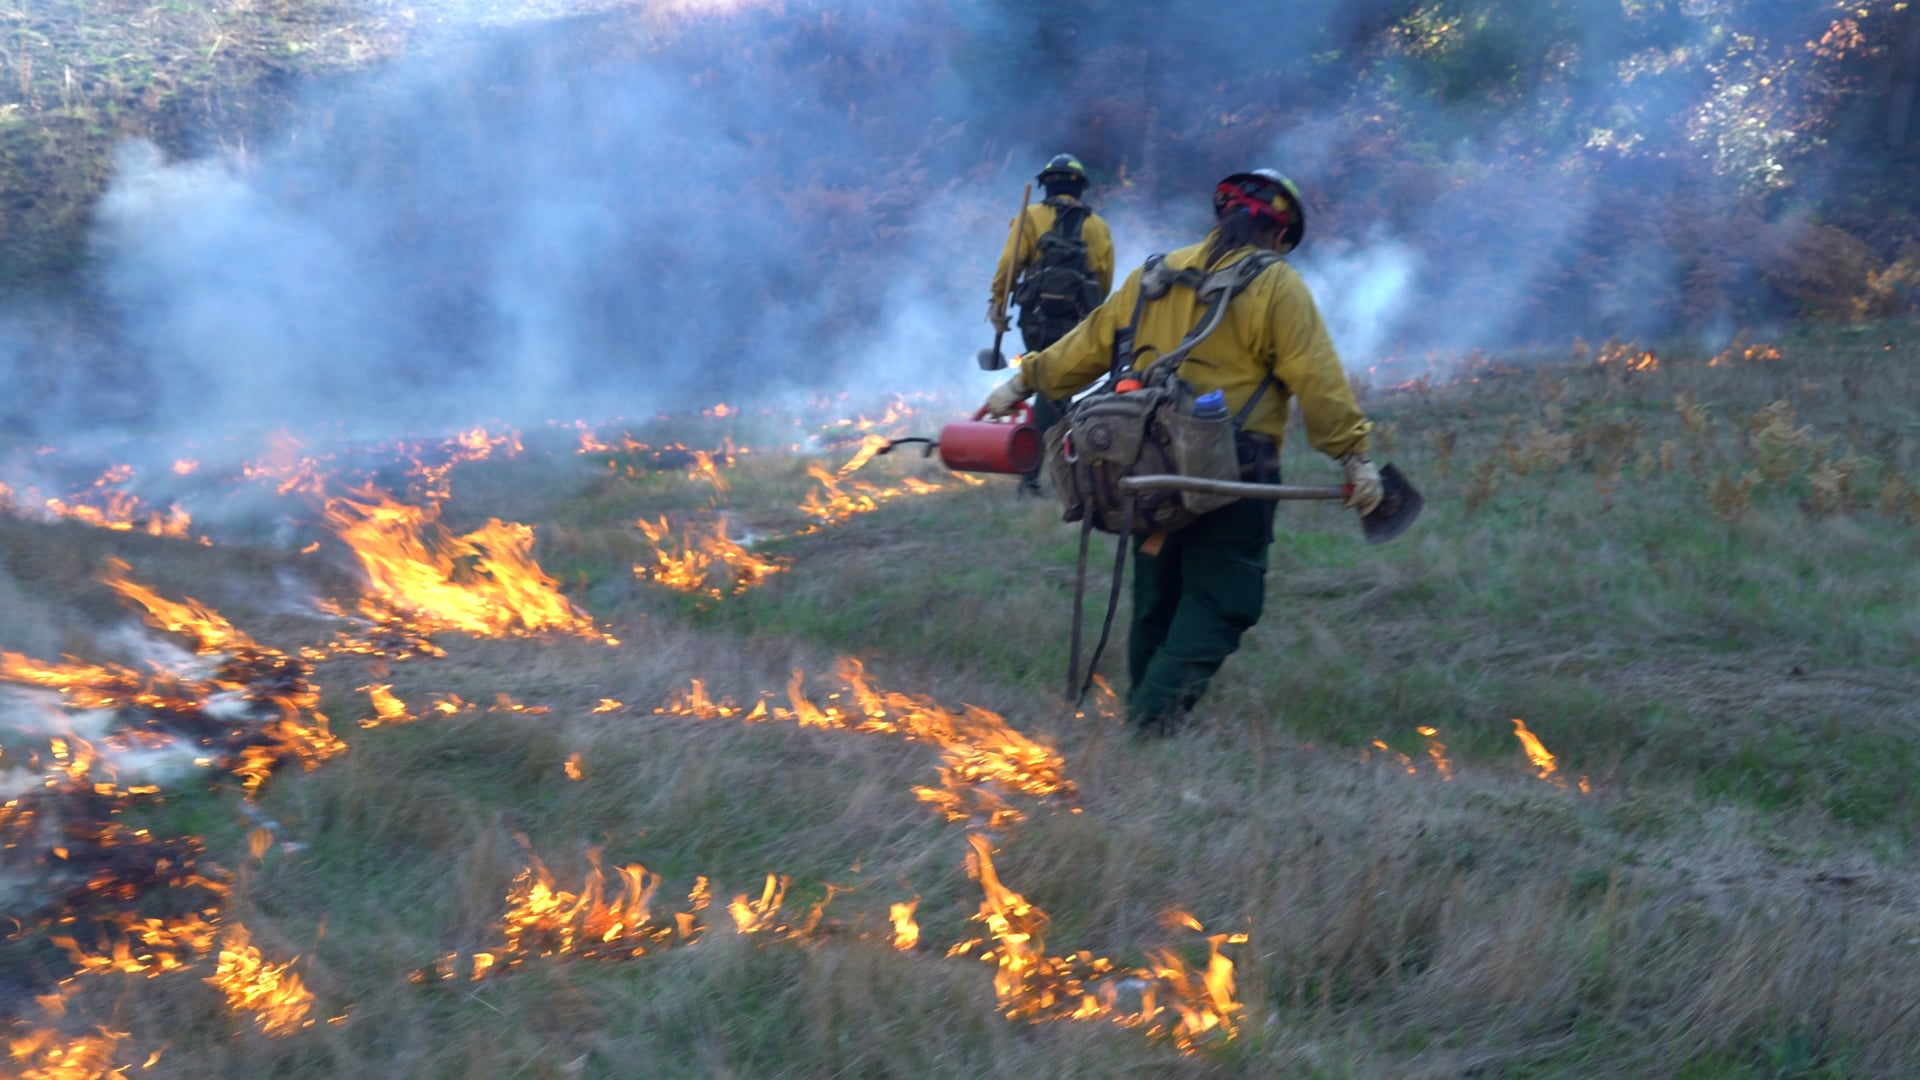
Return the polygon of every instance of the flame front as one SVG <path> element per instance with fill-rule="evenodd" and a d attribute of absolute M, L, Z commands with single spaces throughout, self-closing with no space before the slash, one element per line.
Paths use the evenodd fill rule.
<path fill-rule="evenodd" d="M 699 878 L 688 896 L 688 907 L 666 921 L 656 921 L 652 909 L 661 878 L 637 863 L 615 869 L 610 887 L 597 847 L 588 852 L 590 869 L 579 891 L 557 888 L 550 872 L 537 856 L 512 880 L 507 893 L 507 909 L 501 921 L 502 943 L 492 950 L 474 953 L 468 959 L 466 978 L 476 980 L 521 966 L 529 957 L 566 957 L 595 960 L 632 958 L 680 944 L 691 944 L 705 931 L 700 916 L 710 899 L 705 878 Z M 455 978 L 460 968 L 460 956 L 456 954 L 442 958 L 430 970 L 416 973 L 416 981 Z"/>
<path fill-rule="evenodd" d="M 9 1039 L 9 1051 L 14 1060 L 23 1070 L 17 1074 L 20 1080 L 97 1080 L 104 1077 L 122 1077 L 132 1068 L 132 1063 L 115 1065 L 115 1056 L 119 1045 L 130 1033 L 101 1026 L 95 1029 L 96 1033 L 69 1040 L 56 1031 L 47 1028 Z"/>
<path fill-rule="evenodd" d="M 664 515 L 655 523 L 642 518 L 634 524 L 656 547 L 656 564 L 652 567 L 636 565 L 633 572 L 643 580 L 650 580 L 672 589 L 702 594 L 716 599 L 754 587 L 785 568 L 785 563 L 758 557 L 727 536 L 725 515 L 720 516 L 707 531 L 692 525 L 675 536 Z"/>
<path fill-rule="evenodd" d="M 439 522 L 437 506 L 420 507 L 399 503 L 370 487 L 356 492 L 356 498 L 328 498 L 323 512 L 328 523 L 355 554 L 367 576 L 371 594 L 362 601 L 361 611 L 377 621 L 411 615 L 437 625 L 481 636 L 528 635 L 552 630 L 587 637 L 599 636 L 590 619 L 559 594 L 557 584 L 532 558 L 533 530 L 525 525 L 493 519 L 471 533 L 456 537 Z"/>
<path fill-rule="evenodd" d="M 1557 775 L 1557 766 L 1555 758 L 1519 718 L 1512 718 L 1516 736 L 1533 766 L 1539 770 L 1537 774 L 1538 778 L 1552 782 L 1559 786 L 1564 786 L 1565 779 Z"/>
<path fill-rule="evenodd" d="M 418 718 L 407 709 L 405 704 L 393 695 L 389 684 L 369 684 L 356 689 L 368 693 L 375 712 L 375 716 L 360 719 L 360 727 L 368 729 L 406 723 Z"/>
<path fill-rule="evenodd" d="M 970 705 L 956 713 L 926 697 L 874 689 L 857 659 L 845 658 L 835 671 L 852 701 L 849 707 L 830 698 L 826 706 L 815 705 L 804 693 L 802 673 L 796 669 L 787 689 L 787 706 L 770 705 L 764 697 L 749 711 L 727 699 L 713 700 L 700 680 L 655 710 L 656 714 L 708 719 L 738 718 L 751 722 L 791 722 L 799 726 L 830 728 L 862 733 L 891 735 L 933 743 L 942 751 L 941 787 L 915 787 L 915 794 L 951 820 L 980 819 L 994 829 L 1022 820 L 1025 814 L 1005 802 L 1004 793 L 1017 791 L 1034 797 L 1074 798 L 1076 788 L 1064 775 L 1064 761 L 1055 750 L 1010 728 L 998 713 Z"/>
<path fill-rule="evenodd" d="M 1007 1017 L 1032 1021 L 1104 1019 L 1123 1026 L 1143 1028 L 1149 1036 L 1170 1038 L 1182 1051 L 1194 1052 L 1204 1034 L 1228 1041 L 1237 1034 L 1236 1018 L 1245 1007 L 1234 998 L 1233 962 L 1220 950 L 1223 945 L 1245 943 L 1246 934 L 1208 935 L 1209 957 L 1205 969 L 1197 973 L 1170 949 L 1150 951 L 1153 967 L 1120 971 L 1109 960 L 1084 951 L 1067 956 L 1049 956 L 1045 949 L 1048 915 L 1002 883 L 992 864 L 990 842 L 978 834 L 969 834 L 968 873 L 981 884 L 985 896 L 973 920 L 985 925 L 992 945 L 980 957 L 996 964 L 994 983 L 998 1002 Z M 1169 925 L 1199 931 L 1202 925 L 1188 913 L 1174 912 L 1166 920 Z M 972 949 L 969 941 L 949 955 Z"/>
<path fill-rule="evenodd" d="M 900 903 L 893 903 L 890 907 L 890 919 L 894 928 L 893 944 L 895 949 L 902 951 L 912 951 L 917 947 L 920 940 L 920 929 L 914 916 L 921 897 L 915 896 L 911 901 Z"/>
<path fill-rule="evenodd" d="M 168 632 L 186 634 L 194 639 L 197 653 L 205 654 L 254 647 L 252 640 L 232 626 L 226 619 L 191 597 L 175 602 L 160 596 L 151 589 L 128 580 L 129 564 L 118 558 L 109 558 L 99 580 L 126 598 L 142 606 L 151 624 Z"/>
<path fill-rule="evenodd" d="M 262 1031 L 269 1035 L 286 1035 L 313 1024 L 310 1014 L 314 998 L 298 976 L 290 971 L 293 961 L 278 965 L 267 964 L 252 944 L 245 926 L 235 923 L 227 927 L 216 973 L 204 980 L 223 991 L 231 1008 L 237 1012 L 251 1013 Z"/>

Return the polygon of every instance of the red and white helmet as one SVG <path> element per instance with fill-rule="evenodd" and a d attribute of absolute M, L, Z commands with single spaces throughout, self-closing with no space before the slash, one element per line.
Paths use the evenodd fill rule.
<path fill-rule="evenodd" d="M 1303 238 L 1306 225 L 1305 205 L 1298 188 L 1290 179 L 1275 170 L 1265 168 L 1230 175 L 1217 185 L 1214 194 L 1215 220 L 1222 220 L 1234 213 L 1241 212 L 1277 223 L 1282 227 L 1282 238 L 1277 250 L 1284 254 L 1296 248 Z"/>

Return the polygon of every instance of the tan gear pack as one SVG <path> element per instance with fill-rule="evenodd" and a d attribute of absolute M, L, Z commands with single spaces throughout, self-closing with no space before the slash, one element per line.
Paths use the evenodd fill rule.
<path fill-rule="evenodd" d="M 1232 501 L 1232 497 L 1175 491 L 1134 493 L 1131 509 L 1118 481 L 1133 475 L 1172 474 L 1227 480 L 1239 480 L 1233 423 L 1224 413 L 1215 419 L 1194 415 L 1192 387 L 1157 365 L 1154 376 L 1161 381 L 1133 391 L 1094 394 L 1070 409 L 1067 419 L 1048 431 L 1046 454 L 1049 476 L 1063 506 L 1063 520 L 1071 522 L 1089 518 L 1094 529 L 1120 535 L 1175 531 Z"/>

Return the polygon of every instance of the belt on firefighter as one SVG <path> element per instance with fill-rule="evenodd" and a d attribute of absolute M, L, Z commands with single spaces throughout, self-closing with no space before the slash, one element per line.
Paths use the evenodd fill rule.
<path fill-rule="evenodd" d="M 1277 482 L 1279 477 L 1279 449 L 1277 440 L 1267 435 L 1242 431 L 1235 434 L 1236 453 L 1239 462 L 1241 479 L 1251 482 Z"/>

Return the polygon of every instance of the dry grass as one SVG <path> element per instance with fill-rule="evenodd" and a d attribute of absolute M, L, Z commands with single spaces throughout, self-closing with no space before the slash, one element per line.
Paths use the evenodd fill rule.
<path fill-rule="evenodd" d="M 1069 719 L 1058 698 L 1072 541 L 1047 508 L 1012 501 L 1002 485 L 899 501 L 839 528 L 773 545 L 794 566 L 756 590 L 704 606 L 632 580 L 638 511 L 712 512 L 713 489 L 682 479 L 604 481 L 566 455 L 461 466 L 450 517 L 519 516 L 543 527 L 543 559 L 570 565 L 595 613 L 619 625 L 619 648 L 581 640 L 446 641 L 447 659 L 399 664 L 332 660 L 315 674 L 350 753 L 310 774 L 277 776 L 258 805 L 281 843 L 254 862 L 231 789 L 179 793 L 155 822 L 203 835 L 238 882 L 230 911 L 272 961 L 296 957 L 325 1022 L 278 1040 L 258 1033 L 193 976 L 87 979 L 64 1025 L 128 1030 L 120 1061 L 165 1048 L 151 1075 L 686 1076 L 1277 1075 L 1342 1076 L 1906 1076 L 1920 1065 L 1920 869 L 1912 860 L 1916 598 L 1914 521 L 1878 493 L 1916 468 L 1912 337 L 1790 344 L 1784 360 L 1718 365 L 1680 356 L 1624 378 L 1600 365 L 1560 366 L 1372 397 L 1430 502 L 1428 520 L 1397 546 L 1363 550 L 1337 515 L 1288 508 L 1274 556 L 1268 615 L 1222 674 L 1193 735 L 1136 746 L 1113 719 Z M 996 836 L 1000 876 L 1050 914 L 1049 951 L 1089 950 L 1128 965 L 1169 940 L 1158 919 L 1171 906 L 1250 941 L 1230 948 L 1244 1013 L 1239 1039 L 1192 1057 L 1100 1022 L 1014 1026 L 995 1015 L 989 967 L 939 954 L 973 933 L 980 888 L 963 873 L 964 827 L 944 823 L 911 793 L 936 775 L 934 748 L 889 737 L 657 715 L 651 710 L 694 678 L 743 702 L 781 691 L 796 666 L 822 702 L 836 656 L 859 654 L 880 685 L 993 708 L 1061 747 L 1078 806 L 1021 800 L 1030 819 Z M 92 575 L 110 550 L 165 595 L 197 595 L 258 637 L 286 646 L 325 635 L 293 599 L 352 590 L 338 559 L 0 520 L 5 646 L 104 657 L 123 612 Z M 768 871 L 791 875 L 794 908 L 836 892 L 813 941 L 756 943 L 728 935 L 625 962 L 536 961 L 483 983 L 416 985 L 407 977 L 443 955 L 493 946 L 509 880 L 536 854 L 562 882 L 579 882 L 593 848 L 659 872 L 672 895 L 709 876 L 717 898 L 754 890 Z M 722 504 L 766 528 L 789 527 L 805 483 L 790 461 L 743 465 Z M 375 681 L 419 712 L 438 694 L 546 706 L 545 715 L 480 711 L 362 730 Z M 60 955 L 32 933 L 0 951 L 0 976 L 27 988 L 59 971 Z M 918 894 L 924 947 L 901 955 L 883 941 L 889 904 Z M 1518 715 L 1560 756 L 1556 776 L 1540 779 L 1513 739 Z M 1757 475 L 1739 521 L 1714 516 L 1715 477 Z M 1436 726 L 1452 779 L 1428 755 L 1418 725 Z M 1303 481 L 1327 468 L 1291 448 L 1288 470 Z M 1428 470 L 1415 455 L 1443 445 L 1453 468 Z"/>

